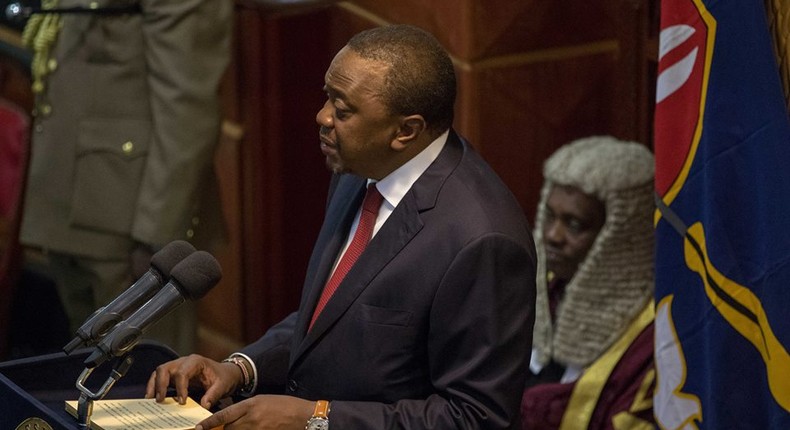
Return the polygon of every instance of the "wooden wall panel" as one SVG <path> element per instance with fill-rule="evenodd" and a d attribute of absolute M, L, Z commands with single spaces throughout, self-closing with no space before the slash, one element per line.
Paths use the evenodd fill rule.
<path fill-rule="evenodd" d="M 226 224 L 226 242 L 211 251 L 221 265 L 223 274 L 220 283 L 198 302 L 199 322 L 196 352 L 217 359 L 223 359 L 244 345 L 244 315 L 241 311 L 244 301 L 243 251 L 240 245 L 242 236 L 242 212 L 241 179 L 236 173 L 240 171 L 241 152 L 244 133 L 242 126 L 231 119 L 232 115 L 226 113 L 227 119 L 223 123 L 221 140 L 215 155 L 215 168 L 217 172 L 224 220 Z"/>
<path fill-rule="evenodd" d="M 229 245 L 235 253 L 220 264 L 239 269 L 238 292 L 227 286 L 228 295 L 218 294 L 205 306 L 239 314 L 240 330 L 221 322 L 222 315 L 206 315 L 201 325 L 206 328 L 203 351 L 217 349 L 223 335 L 233 342 L 245 343 L 254 340 L 268 328 L 296 309 L 310 252 L 323 216 L 323 208 L 329 176 L 318 146 L 318 127 L 313 118 L 323 102 L 323 74 L 331 58 L 321 36 L 325 33 L 326 11 L 295 15 L 272 14 L 245 2 L 237 6 L 233 63 L 230 70 L 229 83 L 225 86 L 228 120 L 239 128 L 240 139 L 236 153 L 227 159 L 223 175 L 231 177 L 226 182 L 229 192 L 238 192 L 238 215 L 231 224 L 238 232 Z"/>
<path fill-rule="evenodd" d="M 613 66 L 613 53 L 604 51 L 572 58 L 521 64 L 517 66 L 475 71 L 474 87 L 469 89 L 478 98 L 474 116 L 477 124 L 470 126 L 472 142 L 477 142 L 482 154 L 514 192 L 528 216 L 532 219 L 537 204 L 539 187 L 542 182 L 542 164 L 544 159 L 562 143 L 581 136 L 605 133 L 612 125 L 606 106 L 599 101 L 612 93 L 610 77 Z"/>

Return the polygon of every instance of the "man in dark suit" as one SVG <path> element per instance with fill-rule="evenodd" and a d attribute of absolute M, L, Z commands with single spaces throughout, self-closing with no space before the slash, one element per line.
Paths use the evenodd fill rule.
<path fill-rule="evenodd" d="M 456 81 L 450 57 L 433 36 L 415 27 L 399 25 L 378 28 L 359 33 L 336 55 L 325 76 L 327 100 L 315 118 L 320 126 L 320 147 L 333 174 L 324 223 L 310 259 L 299 310 L 268 331 L 262 338 L 220 363 L 195 355 L 161 365 L 149 380 L 147 396 L 163 400 L 168 385 L 174 385 L 179 398 L 185 399 L 190 382 L 207 389 L 200 403 L 209 408 L 225 395 L 240 394 L 251 397 L 216 413 L 196 427 L 205 429 L 224 424 L 227 430 L 242 428 L 345 429 L 519 429 L 519 402 L 526 374 L 534 315 L 536 253 L 528 224 L 513 195 L 470 145 L 451 130 Z M 366 199 L 364 215 L 359 214 L 366 185 L 371 183 L 383 200 L 372 209 L 376 224 L 365 228 L 370 211 Z M 338 272 L 345 272 L 347 254 L 359 254 L 330 299 L 326 293 Z M 355 251 L 356 232 L 370 227 L 372 238 L 362 252 Z M 255 395 L 276 389 L 281 395 Z"/>

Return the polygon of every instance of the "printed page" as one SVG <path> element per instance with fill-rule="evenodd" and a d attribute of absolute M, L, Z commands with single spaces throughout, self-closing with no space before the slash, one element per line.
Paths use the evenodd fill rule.
<path fill-rule="evenodd" d="M 199 422 L 211 415 L 209 411 L 205 409 L 192 399 L 188 397 L 186 405 L 181 405 L 173 398 L 168 398 L 162 403 L 158 403 L 153 399 L 136 399 L 104 400 L 94 401 L 93 410 L 91 417 L 91 428 L 95 430 L 191 430 Z M 77 401 L 66 401 L 66 410 L 72 415 L 76 417 L 77 413 Z"/>

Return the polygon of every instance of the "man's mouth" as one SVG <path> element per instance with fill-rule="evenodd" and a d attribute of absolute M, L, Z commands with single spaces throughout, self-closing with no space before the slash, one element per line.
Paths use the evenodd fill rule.
<path fill-rule="evenodd" d="M 324 136 L 320 136 L 320 146 L 321 150 L 324 155 L 333 155 L 337 153 L 337 147 L 334 142 Z"/>
<path fill-rule="evenodd" d="M 546 250 L 546 258 L 548 262 L 556 263 L 560 263 L 564 260 L 564 256 L 559 252 L 555 250 L 547 249 Z"/>

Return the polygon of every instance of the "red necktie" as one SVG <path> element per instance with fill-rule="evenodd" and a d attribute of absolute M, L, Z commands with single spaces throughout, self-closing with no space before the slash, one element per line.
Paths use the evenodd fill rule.
<path fill-rule="evenodd" d="M 378 191 L 374 182 L 368 186 L 367 191 L 362 204 L 362 209 L 357 229 L 350 244 L 324 288 L 317 304 L 310 323 L 309 330 L 344 278 L 363 251 L 372 236 L 379 209 L 383 200 L 382 196 Z"/>

